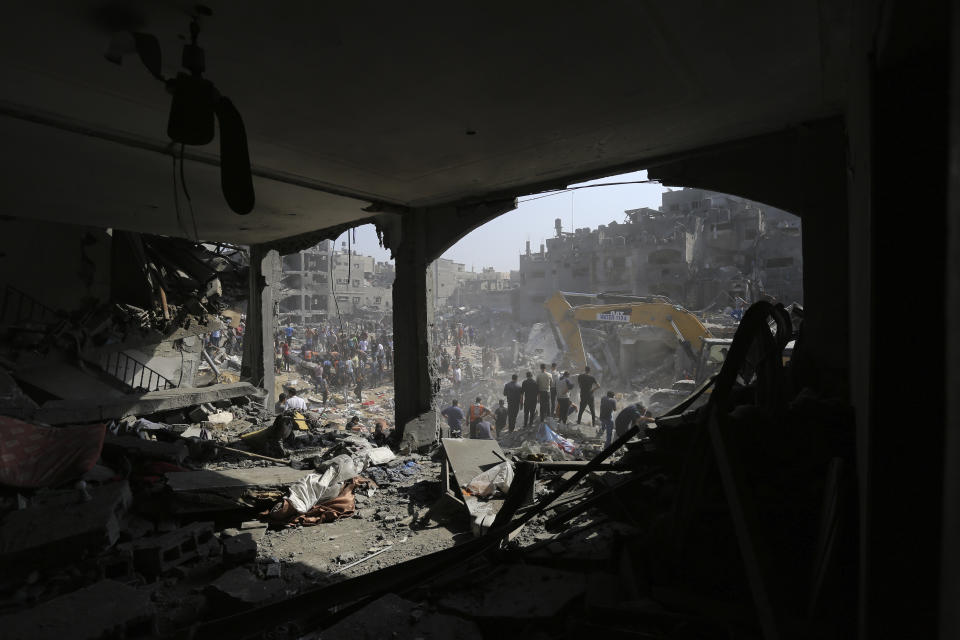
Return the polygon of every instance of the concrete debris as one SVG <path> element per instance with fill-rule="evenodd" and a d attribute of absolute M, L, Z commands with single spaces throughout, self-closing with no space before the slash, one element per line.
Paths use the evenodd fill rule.
<path fill-rule="evenodd" d="M 321 637 L 328 640 L 357 640 L 363 638 L 417 638 L 443 640 L 479 640 L 484 637 L 475 623 L 453 615 L 431 611 L 427 608 L 393 594 L 386 594 L 323 631 Z"/>
<path fill-rule="evenodd" d="M 175 567 L 199 558 L 220 554 L 220 543 L 213 532 L 213 522 L 194 523 L 166 534 L 141 538 L 133 541 L 126 547 L 132 550 L 135 568 L 149 578 L 153 578 L 168 572 Z"/>
<path fill-rule="evenodd" d="M 17 614 L 0 617 L 0 634 L 7 640 L 62 640 L 67 637 L 79 640 L 97 640 L 101 638 L 118 638 L 146 636 L 154 632 L 155 608 L 151 601 L 149 592 L 131 587 L 112 580 L 103 580 L 92 585 L 43 603 L 27 611 Z"/>

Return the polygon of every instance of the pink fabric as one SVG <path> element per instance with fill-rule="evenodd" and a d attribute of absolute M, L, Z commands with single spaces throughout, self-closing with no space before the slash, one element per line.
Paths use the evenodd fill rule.
<path fill-rule="evenodd" d="M 0 416 L 0 484 L 21 488 L 34 488 L 54 486 L 75 479 L 88 471 L 96 464 L 101 452 L 106 429 L 104 424 L 53 427 L 33 424 L 9 417 Z"/>

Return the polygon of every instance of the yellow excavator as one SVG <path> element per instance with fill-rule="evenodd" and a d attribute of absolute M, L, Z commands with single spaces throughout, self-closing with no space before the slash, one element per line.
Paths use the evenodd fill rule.
<path fill-rule="evenodd" d="M 659 327 L 673 333 L 682 349 L 697 369 L 708 342 L 719 342 L 691 312 L 661 296 L 647 297 L 616 295 L 571 293 L 558 291 L 544 303 L 551 316 L 559 346 L 568 359 L 567 366 L 580 371 L 588 364 L 581 329 L 581 322 L 604 322 L 625 325 Z"/>

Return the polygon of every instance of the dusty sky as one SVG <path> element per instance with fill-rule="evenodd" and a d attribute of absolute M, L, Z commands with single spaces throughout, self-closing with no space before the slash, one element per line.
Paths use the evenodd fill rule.
<path fill-rule="evenodd" d="M 658 208 L 665 188 L 657 184 L 631 184 L 580 189 L 544 197 L 535 194 L 521 197 L 518 208 L 501 216 L 470 233 L 446 252 L 443 257 L 452 259 L 478 271 L 487 266 L 492 266 L 501 272 L 518 268 L 518 255 L 524 251 L 526 241 L 530 239 L 532 251 L 537 251 L 541 242 L 554 235 L 554 220 L 561 217 L 564 231 L 582 227 L 596 228 L 600 224 L 625 220 L 624 210 L 642 207 Z M 389 252 L 380 248 L 372 224 L 357 228 L 355 251 L 365 255 L 374 255 L 380 260 L 389 260 Z M 580 184 L 594 184 L 646 180 L 646 172 L 636 172 Z M 337 246 L 347 238 L 344 234 L 337 242 Z"/>

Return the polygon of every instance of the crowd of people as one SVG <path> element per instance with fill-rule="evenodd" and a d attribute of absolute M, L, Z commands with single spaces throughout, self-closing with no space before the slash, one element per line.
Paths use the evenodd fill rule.
<path fill-rule="evenodd" d="M 276 372 L 289 371 L 299 362 L 313 364 L 304 368 L 310 375 L 316 392 L 322 396 L 325 406 L 332 389 L 352 389 L 357 401 L 362 402 L 362 389 L 379 386 L 393 379 L 394 365 L 394 346 L 392 332 L 387 324 L 369 321 L 346 323 L 341 330 L 340 325 L 326 324 L 296 328 L 291 324 L 280 328 L 275 337 Z"/>
<path fill-rule="evenodd" d="M 576 416 L 576 424 L 580 425 L 588 408 L 592 426 L 597 429 L 597 435 L 605 434 L 608 447 L 615 433 L 619 437 L 633 425 L 654 422 L 651 413 L 639 402 L 627 405 L 617 413 L 617 406 L 614 391 L 609 391 L 602 397 L 597 415 L 595 394 L 601 388 L 588 366 L 574 379 L 568 371 L 560 372 L 554 362 L 547 371 L 547 364 L 541 363 L 538 375 L 529 370 L 521 383 L 517 373 L 502 387 L 505 400 L 499 400 L 497 408 L 493 412 L 484 405 L 482 397 L 477 397 L 465 414 L 456 398 L 441 412 L 450 429 L 451 437 L 463 437 L 463 427 L 468 426 L 467 437 L 474 439 L 496 439 L 498 433 L 512 432 L 516 429 L 521 407 L 523 411 L 522 428 L 531 428 L 551 417 L 565 425 Z M 573 391 L 579 389 L 579 407 L 573 403 Z"/>

